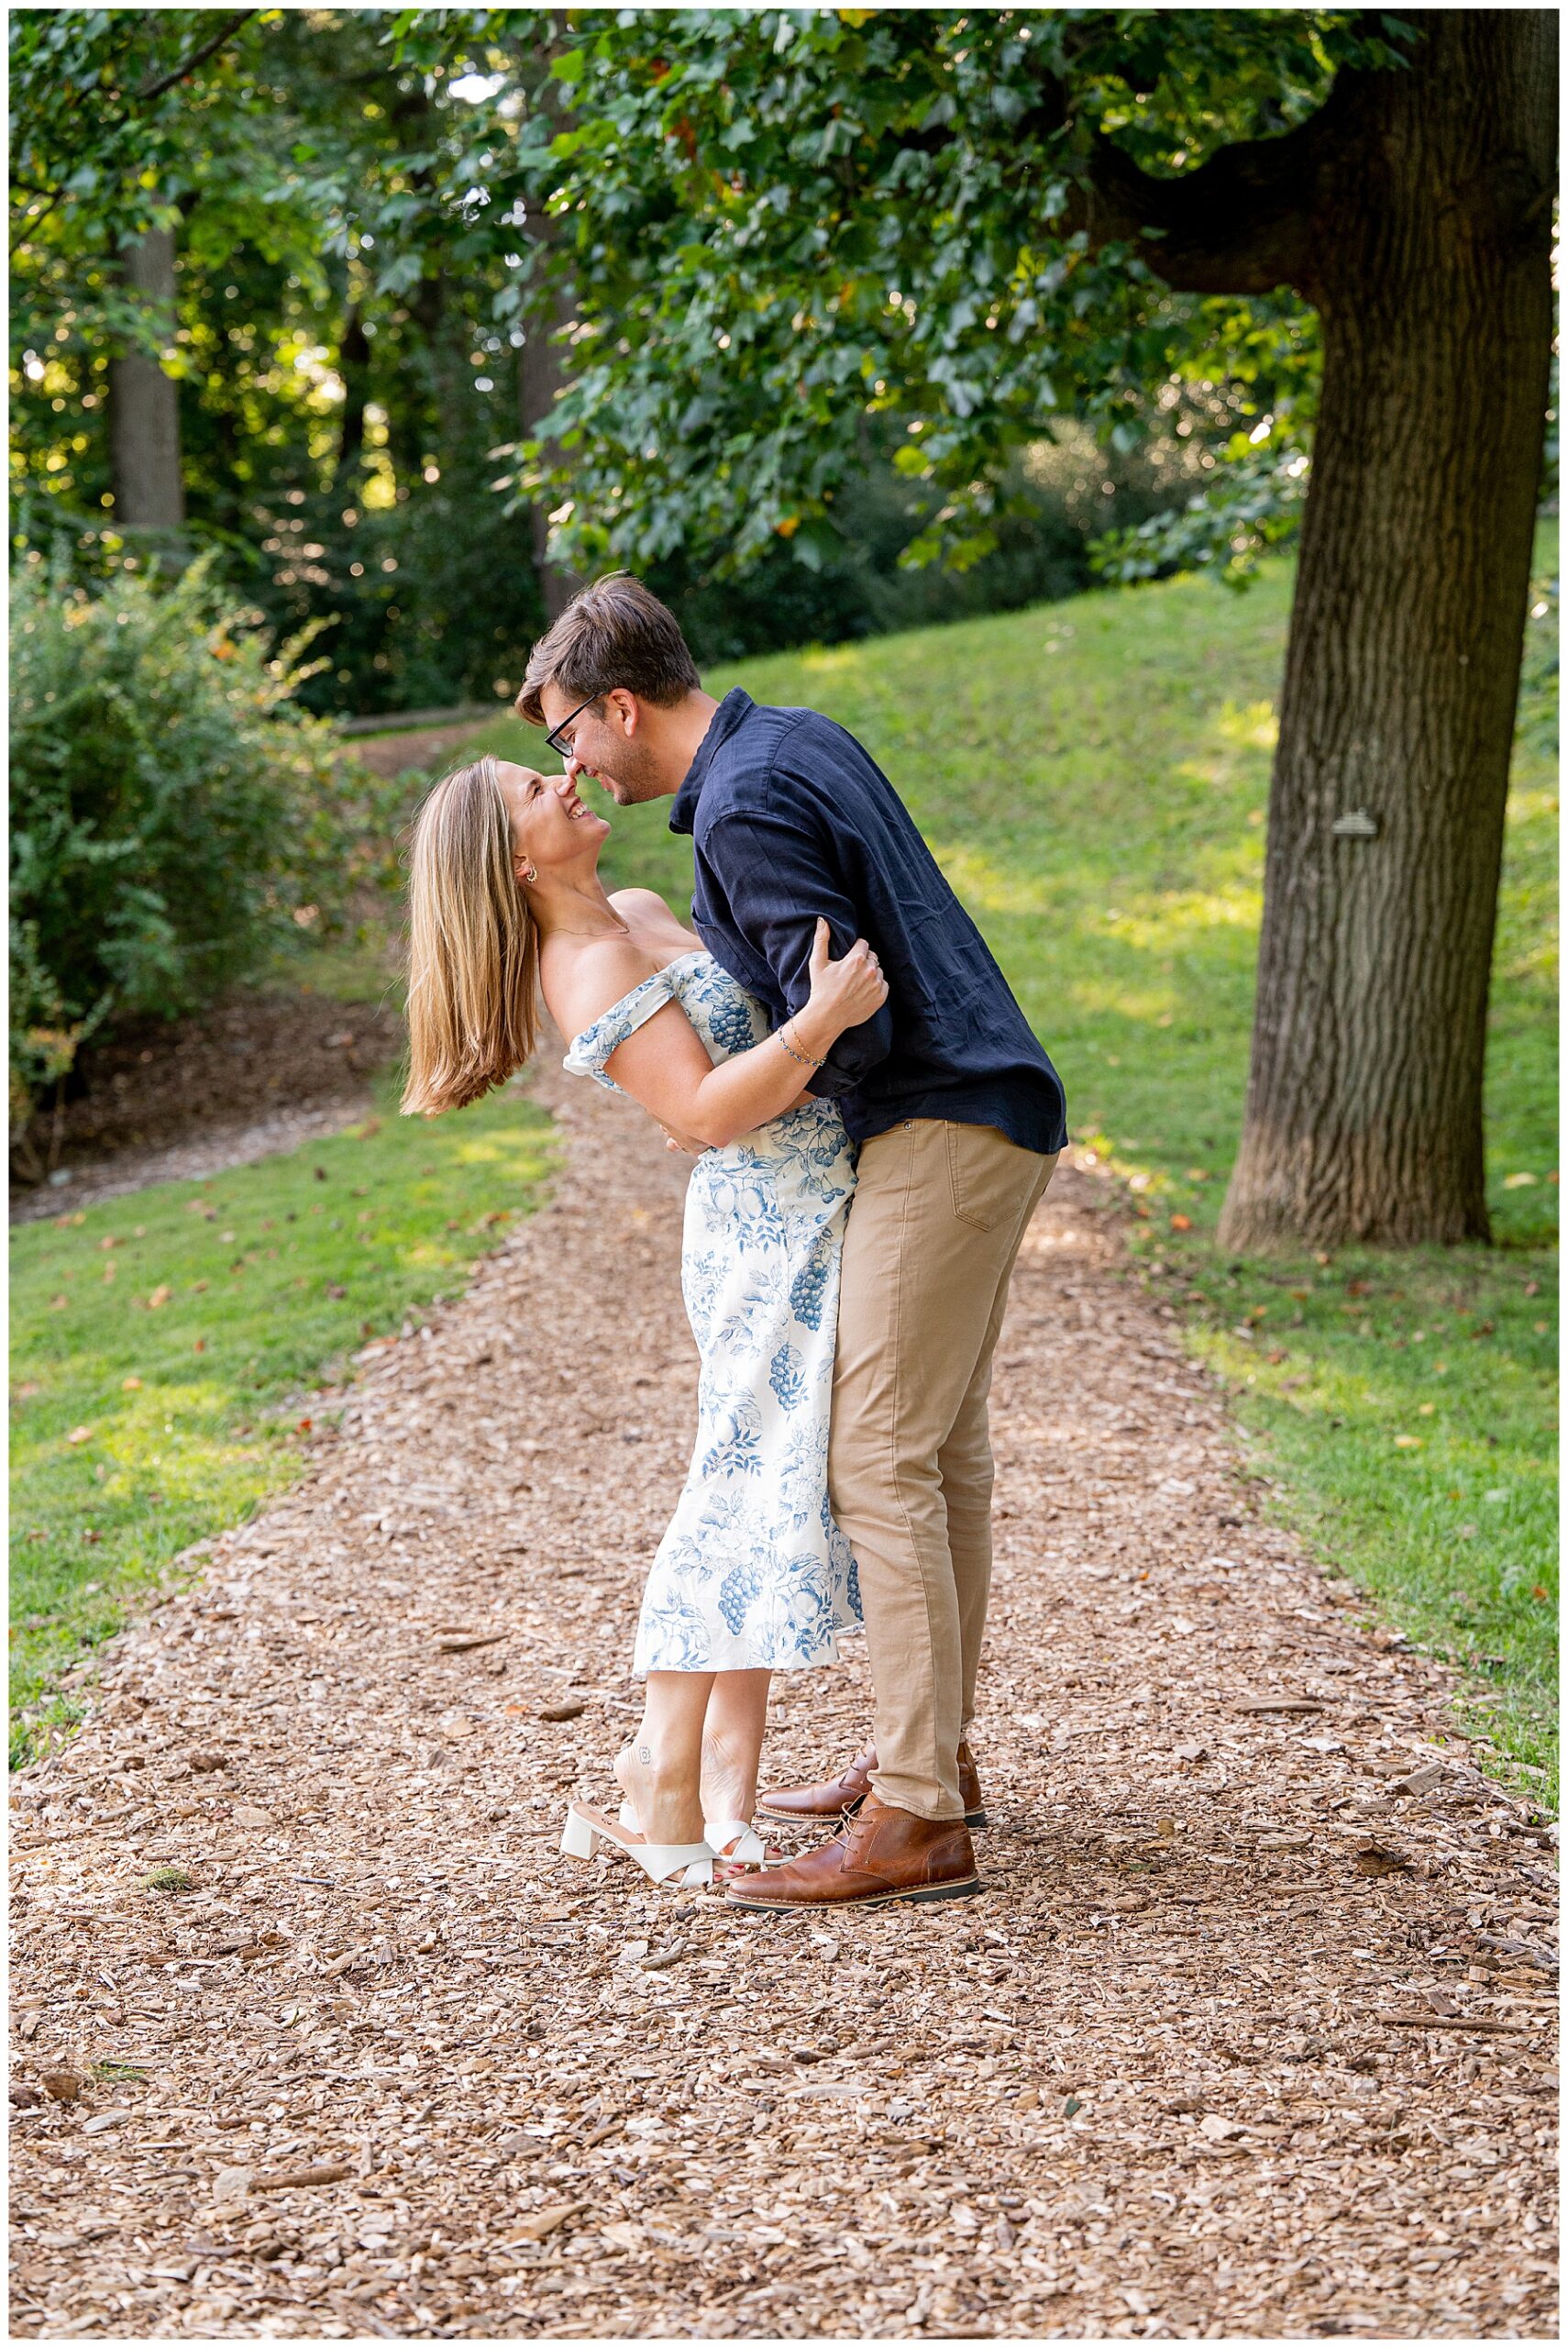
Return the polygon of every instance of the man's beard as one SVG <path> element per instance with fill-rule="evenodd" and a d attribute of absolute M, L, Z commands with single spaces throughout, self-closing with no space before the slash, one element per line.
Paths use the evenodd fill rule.
<path fill-rule="evenodd" d="M 621 804 L 636 804 L 666 794 L 667 785 L 656 760 L 643 746 L 633 740 L 617 748 L 614 767 L 610 780 L 613 787 L 611 795 Z"/>

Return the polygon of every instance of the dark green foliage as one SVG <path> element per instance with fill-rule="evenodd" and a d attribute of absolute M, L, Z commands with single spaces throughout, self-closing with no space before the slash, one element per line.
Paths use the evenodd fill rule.
<path fill-rule="evenodd" d="M 720 572 L 745 568 L 781 537 L 805 559 L 832 560 L 843 545 L 840 497 L 862 463 L 867 417 L 896 440 L 894 465 L 930 492 L 931 514 L 905 557 L 968 565 L 994 547 L 1013 458 L 1063 418 L 1088 416 L 1110 446 L 1131 452 L 1151 429 L 1167 391 L 1190 380 L 1210 390 L 1232 372 L 1255 393 L 1253 419 L 1309 411 L 1318 359 L 1304 305 L 1283 294 L 1263 302 L 1173 297 L 1150 257 L 1124 240 L 1096 245 L 1083 216 L 1099 139 L 1159 179 L 1182 175 L 1222 146 L 1280 134 L 1318 110 L 1346 63 L 1396 72 L 1408 29 L 1333 11 L 572 11 L 553 68 L 569 128 L 538 158 L 495 161 L 498 179 L 518 169 L 563 227 L 550 256 L 575 313 L 571 384 L 551 424 L 515 458 L 521 491 L 549 500 L 562 553 L 586 565 L 613 557 L 638 566 L 700 546 Z M 1273 346 L 1257 369 L 1259 320 Z"/>
<path fill-rule="evenodd" d="M 1158 455 L 1228 449 L 1272 417 L 1270 448 L 1293 447 L 1309 417 L 1317 362 L 1309 316 L 1297 302 L 1177 301 L 1113 255 L 1090 260 L 1055 223 L 1060 143 L 1018 116 L 1040 60 L 1066 72 L 1087 114 L 1156 170 L 1233 134 L 1294 121 L 1319 101 L 1351 39 L 1335 12 L 1190 12 L 1177 23 L 1108 11 L 960 17 L 890 10 L 776 18 L 744 12 L 257 11 L 176 81 L 209 32 L 185 11 L 34 11 L 11 28 L 16 129 L 13 409 L 20 537 L 33 548 L 70 541 L 77 577 L 112 574 L 127 551 L 115 525 L 106 421 L 114 356 L 150 334 L 116 278 L 117 239 L 156 223 L 176 236 L 176 334 L 161 357 L 179 382 L 188 543 L 279 633 L 328 620 L 304 707 L 373 713 L 488 699 L 516 672 L 545 616 L 518 449 L 521 348 L 554 316 L 577 319 L 562 468 L 541 492 L 585 567 L 633 560 L 673 604 L 704 659 L 846 637 L 1073 593 L 1090 582 L 1089 542 L 1186 504 L 1201 484 L 1187 465 L 1156 479 Z M 1089 419 L 1115 493 L 1068 509 L 1027 470 L 1054 432 L 1081 437 Z"/>
<path fill-rule="evenodd" d="M 900 559 L 923 525 L 931 503 L 884 462 L 869 466 L 846 484 L 838 506 L 839 547 L 811 567 L 781 542 L 734 578 L 715 579 L 683 557 L 650 567 L 648 581 L 677 613 L 700 662 L 735 659 L 810 644 L 854 641 L 919 626 L 1061 599 L 1094 584 L 1092 552 L 1097 533 L 1109 527 L 1130 535 L 1167 502 L 1178 467 L 1177 442 L 1145 443 L 1130 456 L 1103 453 L 1088 428 L 1068 424 L 1054 444 L 1043 442 L 1009 474 L 1006 511 L 998 516 L 994 550 L 964 572 L 939 566 L 909 567 Z"/>
<path fill-rule="evenodd" d="M 274 655 L 253 614 L 218 594 L 200 563 L 169 588 L 124 571 L 92 595 L 36 558 L 19 567 L 11 593 L 12 1070 L 14 1112 L 65 1072 L 83 1039 L 116 1013 L 177 1014 L 249 970 L 297 915 L 313 921 L 383 854 L 363 784 L 326 728 L 288 705 L 302 676 L 297 641 Z"/>
<path fill-rule="evenodd" d="M 366 505 L 356 485 L 321 480 L 301 451 L 271 465 L 244 518 L 247 544 L 218 556 L 274 627 L 289 631 L 317 624 L 320 665 L 300 690 L 301 706 L 322 713 L 371 714 L 506 699 L 518 688 L 526 650 L 546 625 L 526 519 L 491 493 L 483 451 L 494 435 L 480 414 L 464 445 L 449 427 L 424 443 L 435 482 L 416 470 L 387 506 Z"/>
<path fill-rule="evenodd" d="M 117 283 L 113 257 L 119 238 L 153 223 L 172 227 L 177 247 L 175 338 L 160 355 L 178 382 L 188 543 L 280 635 L 325 620 L 322 667 L 301 685 L 305 708 L 372 711 L 490 698 L 543 625 L 528 519 L 494 493 L 493 448 L 515 435 L 520 327 L 502 299 L 516 272 L 490 241 L 477 248 L 454 210 L 432 239 L 412 216 L 435 189 L 455 190 L 469 110 L 395 63 L 384 12 L 252 15 L 181 90 L 142 98 L 195 44 L 190 12 L 64 12 L 12 26 L 12 92 L 17 113 L 12 382 L 17 537 L 51 556 L 67 544 L 77 579 L 112 575 L 127 550 L 116 524 L 107 423 L 112 363 L 148 332 Z"/>

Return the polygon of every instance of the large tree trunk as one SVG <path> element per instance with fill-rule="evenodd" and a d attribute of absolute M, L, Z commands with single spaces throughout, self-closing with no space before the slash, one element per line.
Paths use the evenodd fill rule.
<path fill-rule="evenodd" d="M 335 470 L 340 487 L 350 494 L 362 463 L 371 351 L 361 312 L 357 303 L 349 305 L 338 349 L 339 371 L 344 383 L 344 402 Z"/>
<path fill-rule="evenodd" d="M 558 347 L 551 338 L 563 321 L 558 315 L 547 318 L 535 316 L 525 320 L 525 339 L 519 356 L 519 418 L 523 437 L 533 437 L 547 416 L 565 383 Z M 554 624 L 581 583 L 573 572 L 552 565 L 547 557 L 548 511 L 542 504 L 529 508 L 534 561 L 548 623 Z"/>
<path fill-rule="evenodd" d="M 142 351 L 131 351 L 111 361 L 109 410 L 111 475 L 116 523 L 121 530 L 165 534 L 173 553 L 185 521 L 178 386 L 154 357 Z M 172 340 L 175 328 L 175 244 L 172 230 L 151 230 L 122 248 L 119 261 L 124 282 L 148 311 L 154 333 L 164 342 Z"/>
<path fill-rule="evenodd" d="M 1485 1238 L 1482 1097 L 1489 972 L 1553 324 L 1549 247 L 1555 81 L 1553 25 L 1544 11 L 1423 12 L 1423 40 L 1409 70 L 1359 77 L 1318 203 L 1306 291 L 1322 315 L 1323 382 L 1272 784 L 1256 1015 L 1244 1134 L 1220 1224 L 1221 1244 L 1236 1250 L 1366 1239 L 1397 1244 Z"/>
<path fill-rule="evenodd" d="M 566 384 L 558 341 L 554 338 L 569 322 L 572 311 L 559 284 L 553 287 L 547 310 L 528 313 L 524 321 L 525 341 L 519 356 L 518 414 L 522 439 L 535 438 Z M 552 10 L 548 40 L 532 51 L 529 104 L 549 136 L 567 127 L 559 94 L 551 68 L 565 46 L 568 13 Z M 535 570 L 548 625 L 553 625 L 583 582 L 572 570 L 551 564 L 548 559 L 549 513 L 543 504 L 536 504 L 528 515 Z M 559 227 L 542 207 L 531 211 L 527 227 L 545 264 Z"/>
<path fill-rule="evenodd" d="M 1257 1009 L 1244 1132 L 1220 1230 L 1234 1249 L 1367 1239 L 1404 1244 L 1486 1236 L 1481 1114 L 1486 1002 L 1507 777 L 1543 430 L 1552 315 L 1549 247 L 1556 142 L 1555 15 L 1504 8 L 1401 11 L 1419 34 L 1404 67 L 1342 71 L 1320 110 L 1287 133 L 1225 147 L 1193 172 L 1154 180 L 1110 138 L 1091 134 L 1090 171 L 1074 223 L 1097 245 L 1126 238 L 1171 286 L 1198 294 L 1262 294 L 1286 284 L 1315 304 L 1323 320 L 1323 382 L 1273 781 Z M 1066 94 L 1045 75 L 1038 127 L 1048 133 L 1065 118 Z"/>

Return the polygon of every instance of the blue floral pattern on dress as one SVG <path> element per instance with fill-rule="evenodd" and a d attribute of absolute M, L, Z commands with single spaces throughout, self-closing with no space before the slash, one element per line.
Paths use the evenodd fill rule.
<path fill-rule="evenodd" d="M 806 1389 L 801 1374 L 800 1355 L 795 1347 L 785 1343 L 775 1354 L 769 1366 L 768 1384 L 786 1412 L 798 1410 L 805 1398 Z"/>
<path fill-rule="evenodd" d="M 862 1620 L 856 1560 L 827 1504 L 828 1432 L 842 1243 L 855 1181 L 855 1151 L 834 1103 L 817 1100 L 697 1160 L 687 1193 L 682 1266 L 683 1297 L 701 1357 L 696 1445 L 686 1486 L 649 1574 L 636 1639 L 634 1670 L 801 1669 L 837 1660 L 837 1634 Z M 706 951 L 685 956 L 634 990 L 572 1041 L 564 1067 L 618 1091 L 604 1065 L 617 1048 L 669 1001 L 679 1002 L 716 1065 L 767 1038 L 767 1013 Z"/>

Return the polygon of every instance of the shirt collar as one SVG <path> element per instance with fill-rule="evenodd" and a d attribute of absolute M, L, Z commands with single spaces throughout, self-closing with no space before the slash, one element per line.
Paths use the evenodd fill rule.
<path fill-rule="evenodd" d="M 722 701 L 675 797 L 669 820 L 670 831 L 687 835 L 693 831 L 698 804 L 706 778 L 717 752 L 755 705 L 744 689 L 734 688 Z"/>

